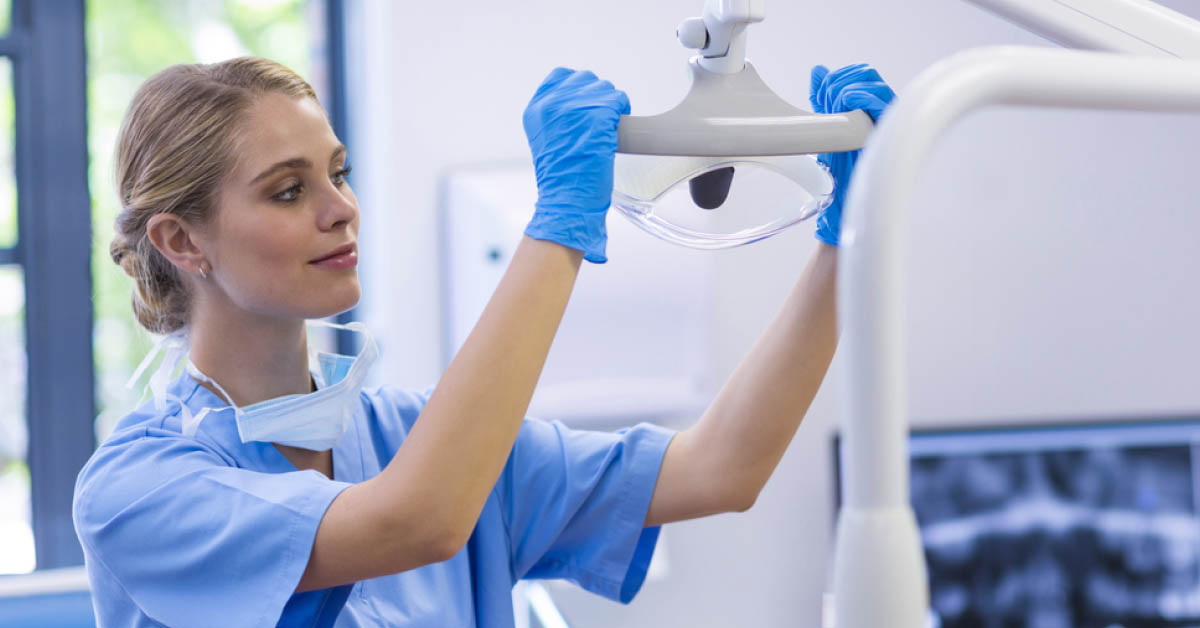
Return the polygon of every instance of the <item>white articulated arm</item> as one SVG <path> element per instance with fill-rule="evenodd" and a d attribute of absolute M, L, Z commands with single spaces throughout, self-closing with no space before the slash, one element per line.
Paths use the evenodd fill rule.
<path fill-rule="evenodd" d="M 967 0 L 1025 29 L 1069 48 L 1158 56 L 1171 56 L 1181 58 L 1200 58 L 1200 22 L 1149 0 Z"/>
<path fill-rule="evenodd" d="M 698 50 L 700 63 L 707 71 L 723 74 L 735 74 L 742 70 L 745 60 L 746 39 L 745 26 L 762 21 L 765 16 L 764 0 L 706 0 L 703 16 L 685 19 L 677 29 L 677 37 L 685 47 Z"/>
<path fill-rule="evenodd" d="M 997 47 L 960 53 L 930 67 L 909 85 L 881 121 L 862 157 L 849 190 L 842 229 L 838 293 L 840 326 L 843 330 L 843 508 L 839 518 L 834 563 L 835 616 L 838 628 L 923 628 L 928 607 L 927 582 L 918 529 L 909 500 L 904 322 L 905 232 L 916 180 L 934 146 L 955 122 L 971 112 L 994 105 L 1017 105 L 1068 108 L 1200 112 L 1200 61 L 1052 49 Z"/>

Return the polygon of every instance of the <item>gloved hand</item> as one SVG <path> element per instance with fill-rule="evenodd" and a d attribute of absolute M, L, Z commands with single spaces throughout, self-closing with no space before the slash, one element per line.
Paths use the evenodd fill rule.
<path fill-rule="evenodd" d="M 814 112 L 823 114 L 847 112 L 860 109 L 865 111 L 876 121 L 894 98 L 894 91 L 882 80 L 877 71 L 864 64 L 853 64 L 831 72 L 826 67 L 819 65 L 812 68 L 810 99 Z M 818 218 L 816 238 L 835 247 L 839 240 L 842 207 L 851 179 L 852 171 L 862 149 L 845 152 L 820 154 L 817 159 L 829 168 L 835 180 L 834 199 Z"/>
<path fill-rule="evenodd" d="M 610 205 L 613 185 L 613 166 L 617 142 L 617 130 L 620 116 L 631 112 L 627 96 L 607 81 L 601 81 L 591 72 L 556 68 L 546 78 L 536 92 L 524 112 L 523 121 L 535 167 L 538 189 L 538 198 L 534 215 L 525 232 L 530 237 L 555 242 L 584 252 L 586 261 L 605 263 L 606 228 L 605 217 Z"/>

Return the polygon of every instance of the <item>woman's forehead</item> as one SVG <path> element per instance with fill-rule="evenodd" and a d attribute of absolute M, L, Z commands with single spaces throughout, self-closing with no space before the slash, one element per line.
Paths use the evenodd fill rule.
<path fill-rule="evenodd" d="M 268 93 L 256 99 L 247 112 L 241 144 L 241 162 L 246 175 L 253 179 L 259 170 L 267 168 L 278 162 L 296 158 L 306 158 L 322 165 L 338 147 L 339 143 L 330 126 L 323 110 L 315 100 L 305 97 L 297 98 L 275 93 Z"/>

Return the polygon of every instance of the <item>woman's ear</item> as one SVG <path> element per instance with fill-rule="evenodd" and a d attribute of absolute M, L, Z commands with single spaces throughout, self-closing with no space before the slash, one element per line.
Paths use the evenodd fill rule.
<path fill-rule="evenodd" d="M 195 237 L 195 226 L 187 223 L 178 216 L 168 213 L 158 213 L 150 218 L 147 223 L 147 235 L 154 247 L 179 270 L 185 273 L 206 273 L 211 266 L 197 244 Z"/>

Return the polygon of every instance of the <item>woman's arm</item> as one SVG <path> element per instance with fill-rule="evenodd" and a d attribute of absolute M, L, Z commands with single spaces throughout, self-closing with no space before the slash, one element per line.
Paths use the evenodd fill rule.
<path fill-rule="evenodd" d="M 465 543 L 510 453 L 574 284 L 583 253 L 549 242 L 525 238 L 517 249 L 504 276 L 475 327 L 447 369 L 401 448 L 380 475 L 344 490 L 332 503 L 319 526 L 308 567 L 297 591 L 312 590 L 402 571 L 452 557 Z"/>
<path fill-rule="evenodd" d="M 782 308 L 697 423 L 674 437 L 666 452 L 646 519 L 647 526 L 749 508 L 781 459 L 822 382 L 836 348 L 836 282 L 837 248 L 820 242 L 817 249 Z"/>
<path fill-rule="evenodd" d="M 834 198 L 818 218 L 816 236 L 821 243 L 780 312 L 696 425 L 679 434 L 668 446 L 645 523 L 650 525 L 749 508 L 778 464 L 822 382 L 836 347 L 836 269 L 842 207 L 860 150 L 821 154 L 818 158 L 835 178 Z M 824 114 L 863 110 L 877 121 L 895 95 L 873 67 L 856 63 L 831 72 L 822 65 L 812 68 L 810 100 L 815 113 Z"/>
<path fill-rule="evenodd" d="M 334 499 L 319 525 L 308 564 L 297 590 L 312 590 L 395 573 L 451 558 L 465 545 L 511 451 L 572 290 L 582 260 L 605 261 L 605 216 L 611 200 L 613 164 L 620 116 L 629 112 L 628 97 L 591 73 L 557 68 L 543 81 L 525 111 L 523 121 L 533 157 L 538 186 L 538 200 L 532 218 L 504 276 L 472 332 L 450 364 L 403 444 L 379 476 L 345 490 Z"/>

